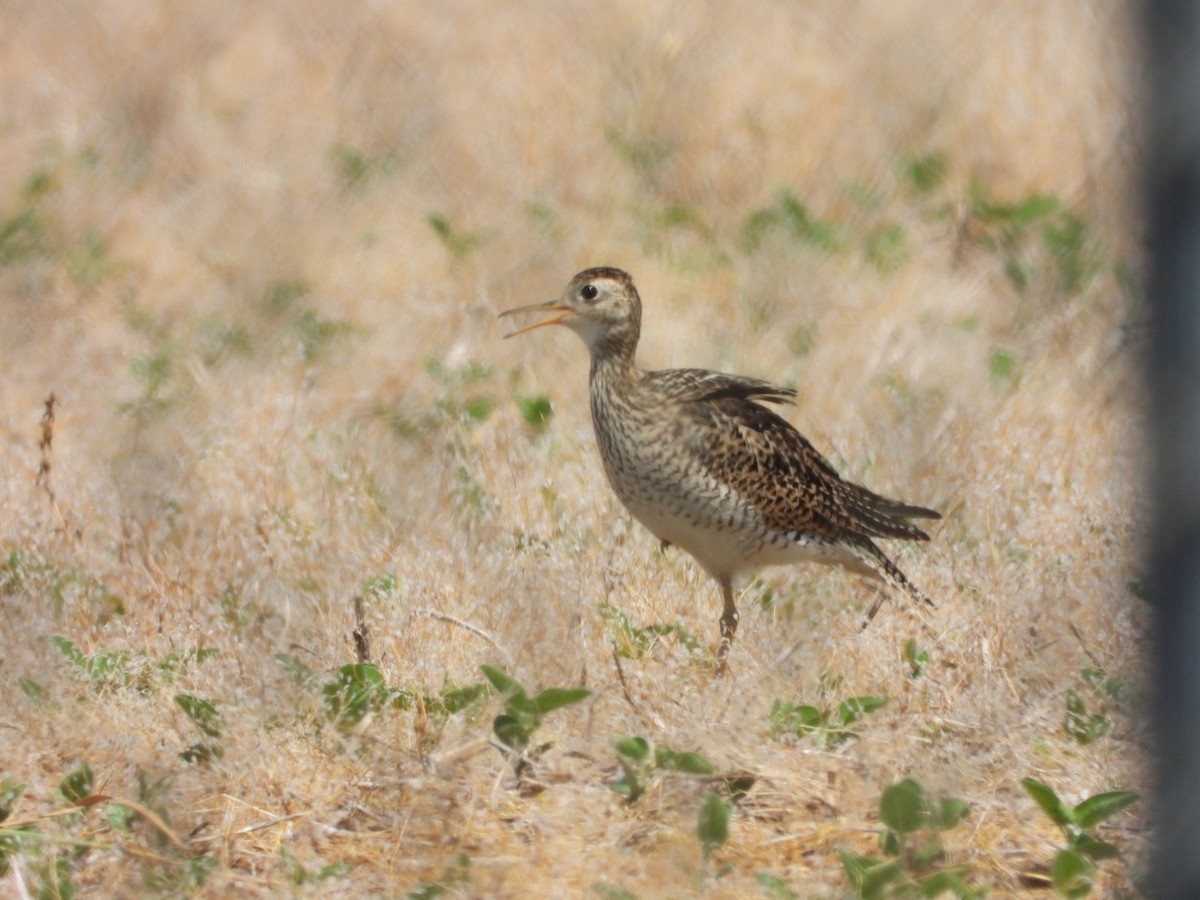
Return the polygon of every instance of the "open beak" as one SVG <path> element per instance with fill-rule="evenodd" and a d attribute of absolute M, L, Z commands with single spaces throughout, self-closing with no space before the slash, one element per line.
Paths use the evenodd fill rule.
<path fill-rule="evenodd" d="M 530 312 L 545 312 L 557 314 L 521 328 L 505 336 L 506 339 L 513 337 L 544 326 L 562 323 L 575 314 L 572 309 L 557 299 L 543 303 L 537 303 L 506 310 L 500 313 L 498 317 Z"/>

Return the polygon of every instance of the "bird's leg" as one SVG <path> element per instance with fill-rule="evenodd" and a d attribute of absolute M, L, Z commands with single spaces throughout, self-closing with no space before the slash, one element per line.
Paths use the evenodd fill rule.
<path fill-rule="evenodd" d="M 717 656 L 718 663 L 716 675 L 724 674 L 727 667 L 727 657 L 732 645 L 740 617 L 734 600 L 732 586 L 732 578 L 727 575 L 717 576 L 717 580 L 722 592 L 724 607 L 723 613 L 719 621 L 721 641 Z"/>

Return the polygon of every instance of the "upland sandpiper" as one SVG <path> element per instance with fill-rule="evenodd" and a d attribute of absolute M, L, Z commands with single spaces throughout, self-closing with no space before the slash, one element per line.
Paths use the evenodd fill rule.
<path fill-rule="evenodd" d="M 590 352 L 590 404 L 594 430 L 607 478 L 623 505 L 666 546 L 675 545 L 687 551 L 720 586 L 725 606 L 720 621 L 722 668 L 740 619 L 733 595 L 734 576 L 762 566 L 806 562 L 836 565 L 882 581 L 922 604 L 933 604 L 874 543 L 873 538 L 929 539 L 910 519 L 940 519 L 939 512 L 887 498 L 845 480 L 793 426 L 760 403 L 789 403 L 796 391 L 758 379 L 698 369 L 642 370 L 634 363 L 641 325 L 641 301 L 631 276 L 619 269 L 599 266 L 576 274 L 559 299 L 504 311 L 500 316 L 539 312 L 552 314 L 508 336 L 559 323 L 579 334 Z"/>

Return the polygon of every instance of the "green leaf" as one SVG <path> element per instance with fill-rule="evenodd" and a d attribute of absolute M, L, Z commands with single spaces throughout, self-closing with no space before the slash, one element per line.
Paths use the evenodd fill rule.
<path fill-rule="evenodd" d="M 839 848 L 838 852 L 848 879 L 854 887 L 860 887 L 866 870 L 870 867 L 877 864 L 881 861 L 872 857 L 862 856 L 845 849 Z"/>
<path fill-rule="evenodd" d="M 980 219 L 985 222 L 1011 227 L 1025 226 L 1056 211 L 1059 207 L 1059 200 L 1054 195 L 1035 195 L 1023 201 L 1011 204 L 996 201 L 989 198 L 981 182 L 975 181 L 970 188 L 970 204 L 972 212 Z"/>
<path fill-rule="evenodd" d="M 1119 849 L 1113 844 L 1096 838 L 1086 832 L 1082 832 L 1070 841 L 1070 848 L 1086 856 L 1093 861 L 1097 862 L 1108 859 L 1117 858 L 1120 854 Z"/>
<path fill-rule="evenodd" d="M 616 738 L 613 742 L 624 777 L 622 781 L 611 786 L 614 791 L 626 797 L 631 803 L 637 800 L 644 791 L 644 779 L 648 771 L 649 743 L 641 737 Z"/>
<path fill-rule="evenodd" d="M 359 724 L 367 715 L 383 706 L 388 696 L 387 686 L 377 667 L 370 663 L 348 664 L 339 669 L 335 677 L 322 688 L 327 715 L 339 729 L 349 729 Z"/>
<path fill-rule="evenodd" d="M 17 679 L 19 686 L 28 699 L 38 706 L 47 706 L 50 702 L 49 696 L 45 688 L 40 684 L 32 679 L 25 677 L 21 677 Z"/>
<path fill-rule="evenodd" d="M 517 396 L 516 402 L 525 421 L 537 432 L 543 431 L 553 416 L 553 406 L 548 396 L 544 395 L 533 395 L 529 396 Z"/>
<path fill-rule="evenodd" d="M 783 220 L 797 239 L 828 251 L 838 250 L 840 244 L 836 226 L 829 222 L 820 220 L 812 216 L 806 205 L 791 192 L 785 189 L 778 194 L 778 204 Z"/>
<path fill-rule="evenodd" d="M 884 789 L 881 795 L 879 809 L 881 821 L 889 828 L 901 835 L 913 833 L 922 826 L 927 805 L 924 792 L 920 785 L 912 779 L 907 779 Z"/>
<path fill-rule="evenodd" d="M 52 642 L 62 655 L 68 660 L 82 669 L 86 663 L 85 658 L 75 647 L 72 642 L 65 638 L 57 636 L 53 636 Z"/>
<path fill-rule="evenodd" d="M 706 855 L 725 843 L 728 837 L 728 826 L 732 805 L 710 790 L 706 795 L 700 807 L 697 825 L 697 835 Z"/>
<path fill-rule="evenodd" d="M 1073 689 L 1068 689 L 1066 703 L 1066 715 L 1064 726 L 1067 735 L 1081 744 L 1085 745 L 1101 737 L 1109 731 L 1112 722 L 1104 716 L 1090 713 L 1078 692 Z"/>
<path fill-rule="evenodd" d="M 902 660 L 908 664 L 912 678 L 920 677 L 929 661 L 929 653 L 919 646 L 915 638 L 908 638 L 905 643 L 902 652 Z"/>
<path fill-rule="evenodd" d="M 200 729 L 208 737 L 217 738 L 221 736 L 222 730 L 222 718 L 215 704 L 211 701 L 185 694 L 177 694 L 174 698 L 175 702 Z"/>
<path fill-rule="evenodd" d="M 427 710 L 443 722 L 450 716 L 480 705 L 491 693 L 487 685 L 480 683 L 474 683 L 460 687 L 447 689 L 435 697 L 424 697 L 424 704 Z"/>
<path fill-rule="evenodd" d="M 649 743 L 642 737 L 625 737 L 614 739 L 613 745 L 618 754 L 638 762 L 645 760 L 649 752 Z"/>
<path fill-rule="evenodd" d="M 1071 898 L 1084 897 L 1091 893 L 1093 886 L 1094 865 L 1086 856 L 1069 849 L 1058 851 L 1051 864 L 1050 875 L 1055 888 L 1061 895 Z"/>
<path fill-rule="evenodd" d="M 1090 666 L 1083 666 L 1081 670 L 1081 675 L 1088 684 L 1102 699 L 1116 703 L 1122 703 L 1128 699 L 1129 693 L 1128 687 L 1124 680 L 1118 676 L 1110 676 L 1101 668 Z M 1143 589 L 1130 584 L 1130 590 L 1137 595 L 1145 594 Z"/>
<path fill-rule="evenodd" d="M 894 224 L 889 225 L 881 225 L 871 230 L 864 239 L 863 252 L 868 262 L 878 271 L 883 274 L 888 274 L 896 271 L 906 262 L 910 254 L 905 246 L 905 232 L 901 225 Z"/>
<path fill-rule="evenodd" d="M 481 671 L 497 690 L 506 700 L 512 697 L 526 695 L 524 687 L 517 681 L 499 669 L 486 665 L 481 665 Z"/>
<path fill-rule="evenodd" d="M 994 347 L 991 352 L 988 365 L 990 375 L 994 384 L 998 386 L 1014 382 L 1018 374 L 1018 363 L 1016 357 L 1009 351 L 1000 347 Z"/>
<path fill-rule="evenodd" d="M 825 724 L 825 717 L 819 709 L 810 705 L 797 705 L 777 700 L 773 704 L 770 717 L 775 730 L 791 733 L 801 737 L 820 727 Z"/>
<path fill-rule="evenodd" d="M 496 717 L 493 724 L 493 731 L 502 744 L 515 750 L 522 750 L 527 746 L 531 736 L 531 730 L 525 726 L 513 716 L 505 714 Z"/>
<path fill-rule="evenodd" d="M 88 763 L 83 763 L 67 775 L 59 784 L 59 793 L 69 803 L 75 804 L 91 795 L 94 787 L 94 774 Z"/>
<path fill-rule="evenodd" d="M 581 687 L 577 688 L 550 688 L 541 692 L 532 700 L 537 713 L 542 716 L 550 712 L 578 702 L 590 696 L 590 690 Z"/>
<path fill-rule="evenodd" d="M 1140 799 L 1140 794 L 1130 791 L 1116 791 L 1099 794 L 1086 799 L 1075 807 L 1073 818 L 1075 822 L 1083 828 L 1088 829 L 1110 817 Z"/>
<path fill-rule="evenodd" d="M 208 763 L 215 759 L 223 758 L 223 749 L 219 744 L 213 743 L 196 742 L 190 745 L 178 754 L 181 759 L 188 763 Z"/>
<path fill-rule="evenodd" d="M 497 405 L 495 399 L 489 395 L 483 394 L 469 398 L 462 409 L 472 421 L 479 422 L 485 421 Z"/>
<path fill-rule="evenodd" d="M 861 896 L 865 898 L 885 897 L 891 895 L 884 890 L 888 885 L 904 875 L 902 867 L 897 861 L 891 860 L 877 863 L 863 870 L 861 882 L 858 886 Z"/>
<path fill-rule="evenodd" d="M 662 748 L 656 748 L 656 764 L 659 768 L 691 774 L 704 775 L 710 775 L 716 773 L 713 765 L 700 755 L 692 752 L 677 752 Z"/>
<path fill-rule="evenodd" d="M 889 829 L 880 835 L 880 848 L 885 855 L 891 857 L 895 857 L 904 852 L 904 845 L 901 836 L 894 830 Z"/>
<path fill-rule="evenodd" d="M 1028 777 L 1021 780 L 1021 785 L 1031 797 L 1055 824 L 1063 828 L 1075 822 L 1074 812 L 1062 802 L 1054 790 L 1045 784 L 1035 779 Z"/>
<path fill-rule="evenodd" d="M 1011 207 L 1013 218 L 1023 223 L 1028 223 L 1057 211 L 1060 205 L 1058 198 L 1052 195 L 1035 195 L 1024 202 Z"/>
<path fill-rule="evenodd" d="M 167 654 L 158 662 L 157 667 L 160 672 L 168 682 L 172 680 L 175 674 L 187 671 L 193 663 L 200 663 L 221 655 L 221 651 L 217 648 L 201 646 L 181 652 L 173 651 Z M 284 654 L 276 654 L 277 659 Z"/>
<path fill-rule="evenodd" d="M 969 803 L 959 798 L 947 797 L 940 800 L 937 807 L 937 819 L 935 824 L 938 829 L 944 831 L 954 829 L 970 811 Z"/>
<path fill-rule="evenodd" d="M 1101 268 L 1103 259 L 1090 228 L 1082 218 L 1074 213 L 1067 212 L 1042 226 L 1042 235 L 1045 246 L 1054 262 L 1058 277 L 1058 287 L 1070 293 L 1081 292 Z"/>
<path fill-rule="evenodd" d="M 115 831 L 121 833 L 128 832 L 136 815 L 132 809 L 119 803 L 111 803 L 106 810 L 106 819 L 110 827 Z"/>
<path fill-rule="evenodd" d="M 740 803 L 757 782 L 758 777 L 751 773 L 742 773 L 727 776 L 723 779 L 724 785 L 734 803 Z"/>
<path fill-rule="evenodd" d="M 775 208 L 765 207 L 750 213 L 743 222 L 741 230 L 741 241 L 742 247 L 746 253 L 753 254 L 760 248 L 767 233 L 774 229 L 780 218 L 779 212 Z"/>
<path fill-rule="evenodd" d="M 850 698 L 840 703 L 838 709 L 838 724 L 846 725 L 854 723 L 864 716 L 885 706 L 890 700 L 889 696 L 879 695 L 870 695 Z"/>
<path fill-rule="evenodd" d="M 936 873 L 919 883 L 917 889 L 920 896 L 931 898 L 936 898 L 948 893 L 960 898 L 982 897 L 984 888 L 979 891 L 972 890 L 963 880 L 960 874 L 955 871 L 947 870 Z"/>
<path fill-rule="evenodd" d="M 902 174 L 914 192 L 920 194 L 929 193 L 942 184 L 949 170 L 949 157 L 944 151 L 934 151 L 928 154 L 913 156 L 902 160 Z"/>
<path fill-rule="evenodd" d="M 363 585 L 363 591 L 378 599 L 382 599 L 392 594 L 397 590 L 398 584 L 396 577 L 389 573 L 366 580 Z"/>
<path fill-rule="evenodd" d="M 1023 294 L 1028 288 L 1030 280 L 1030 274 L 1028 268 L 1019 260 L 1015 257 L 1010 257 L 1005 261 L 1004 270 L 1005 274 L 1018 292 Z"/>

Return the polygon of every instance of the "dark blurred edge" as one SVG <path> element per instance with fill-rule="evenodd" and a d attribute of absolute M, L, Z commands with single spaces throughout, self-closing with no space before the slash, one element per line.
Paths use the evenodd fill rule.
<path fill-rule="evenodd" d="M 1148 292 L 1153 327 L 1147 366 L 1150 380 L 1153 448 L 1152 491 L 1155 515 L 1150 544 L 1150 595 L 1157 615 L 1155 719 L 1156 737 L 1154 817 L 1155 833 L 1150 872 L 1153 897 L 1169 900 L 1200 899 L 1200 4 L 1191 0 L 1144 0 L 1140 11 L 1145 32 L 1146 92 L 1149 141 L 1145 175 L 1150 257 Z"/>

